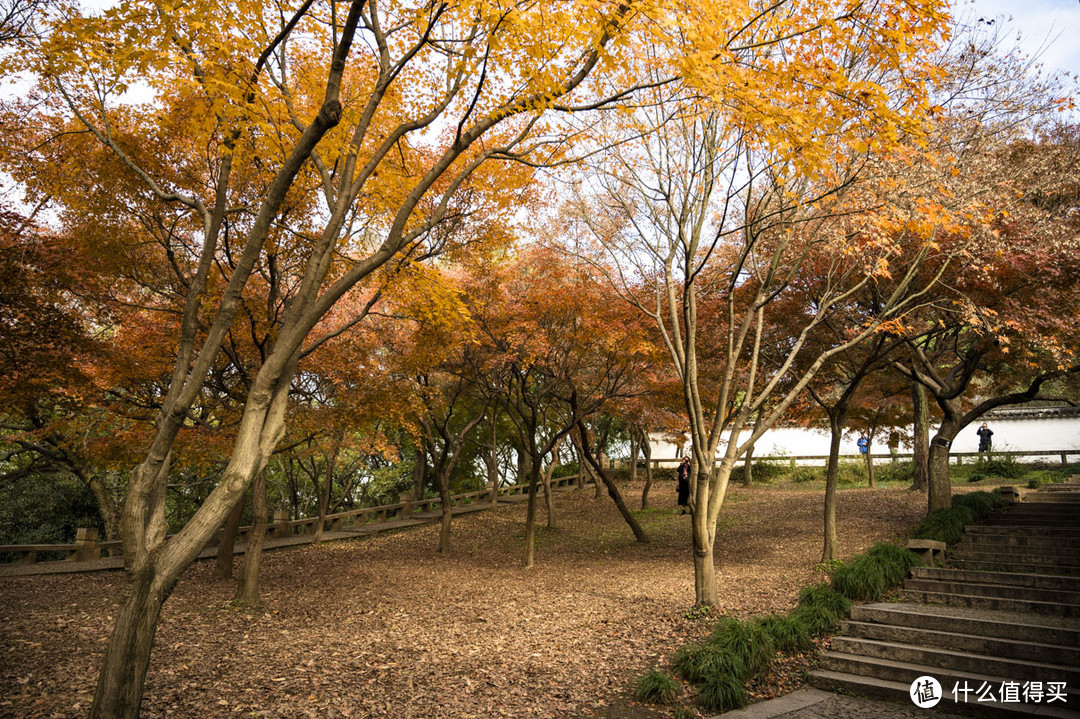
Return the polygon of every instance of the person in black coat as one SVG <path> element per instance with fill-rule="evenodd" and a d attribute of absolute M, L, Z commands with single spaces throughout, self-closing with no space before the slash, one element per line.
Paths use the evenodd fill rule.
<path fill-rule="evenodd" d="M 990 452 L 992 444 L 991 438 L 994 433 L 988 427 L 986 423 L 983 423 L 977 431 L 977 434 L 979 438 L 979 447 L 978 451 L 981 453 L 986 452 Z"/>
<path fill-rule="evenodd" d="M 677 490 L 678 494 L 678 504 L 682 509 L 680 514 L 685 514 L 687 510 L 690 490 L 690 478 L 691 466 L 689 457 L 684 457 L 677 474 L 678 480 Z"/>

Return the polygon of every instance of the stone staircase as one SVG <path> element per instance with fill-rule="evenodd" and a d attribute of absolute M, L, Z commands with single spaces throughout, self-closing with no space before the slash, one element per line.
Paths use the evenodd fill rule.
<path fill-rule="evenodd" d="M 815 671 L 810 674 L 810 683 L 817 688 L 895 700 L 913 708 L 909 693 L 913 680 L 929 674 L 940 682 L 944 696 L 937 708 L 949 712 L 997 716 L 1080 717 L 1080 480 L 1025 494 L 1023 501 L 992 517 L 986 524 L 968 527 L 961 542 L 949 553 L 948 568 L 915 568 L 900 594 L 901 602 L 857 606 Z M 1048 687 L 1061 698 L 1049 701 Z M 979 701 L 979 693 L 986 687 L 991 693 Z M 964 702 L 964 688 L 972 690 Z"/>

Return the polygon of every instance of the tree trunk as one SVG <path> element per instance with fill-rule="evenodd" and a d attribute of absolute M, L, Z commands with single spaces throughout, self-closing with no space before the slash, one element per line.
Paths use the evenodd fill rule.
<path fill-rule="evenodd" d="M 753 463 L 752 461 L 754 446 L 750 445 L 745 453 L 744 462 L 744 486 L 748 488 L 753 486 L 752 469 Z"/>
<path fill-rule="evenodd" d="M 333 471 L 332 464 L 328 459 L 326 463 L 325 470 L 326 476 L 325 481 L 319 488 L 319 494 L 317 508 L 317 520 L 314 526 L 314 532 L 313 543 L 317 544 L 321 541 L 325 526 L 325 518 L 328 512 L 332 483 L 332 475 Z"/>
<path fill-rule="evenodd" d="M 106 541 L 113 541 L 119 538 L 120 508 L 112 491 L 107 485 L 103 477 L 99 474 L 94 473 L 86 475 L 85 482 L 95 497 L 103 521 Z M 84 476 L 81 472 L 80 477 Z"/>
<path fill-rule="evenodd" d="M 647 433 L 644 433 L 642 441 L 642 447 L 646 465 L 646 479 L 641 498 L 641 510 L 647 509 L 648 504 L 648 496 L 653 479 L 653 470 L 651 450 L 651 444 Z"/>
<path fill-rule="evenodd" d="M 556 523 L 551 486 L 551 481 L 556 466 L 560 441 L 551 451 L 552 457 L 551 461 L 548 466 L 544 470 L 542 476 L 542 480 L 545 493 L 545 505 L 547 516 L 547 526 L 550 530 L 556 528 Z"/>
<path fill-rule="evenodd" d="M 528 493 L 524 556 L 523 561 L 523 566 L 528 569 L 534 566 L 535 528 L 536 500 L 538 479 L 534 474 L 530 474 Z"/>
<path fill-rule="evenodd" d="M 163 586 L 151 560 L 138 570 L 127 572 L 113 631 L 103 659 L 94 700 L 89 713 L 90 719 L 137 719 L 157 625 L 163 604 L 175 585 L 175 580 Z"/>
<path fill-rule="evenodd" d="M 630 443 L 630 478 L 631 482 L 636 482 L 637 476 L 637 468 L 639 449 L 639 445 L 636 433 L 631 428 Z"/>
<path fill-rule="evenodd" d="M 928 514 L 939 509 L 946 509 L 951 508 L 951 483 L 949 473 L 949 460 L 951 444 L 958 430 L 956 423 L 946 420 L 942 424 L 930 445 L 928 467 L 929 471 L 928 496 Z"/>
<path fill-rule="evenodd" d="M 637 541 L 643 543 L 648 543 L 650 539 L 626 505 L 622 498 L 617 486 L 608 476 L 599 463 L 591 453 L 586 430 L 581 422 L 578 426 L 580 436 L 582 453 L 588 463 L 593 467 L 594 471 L 606 487 L 609 495 L 615 503 L 624 519 L 630 527 Z"/>
<path fill-rule="evenodd" d="M 868 443 L 866 455 L 866 464 L 868 476 L 868 485 L 871 489 L 875 487 L 874 467 L 872 450 L 870 445 Z"/>
<path fill-rule="evenodd" d="M 259 600 L 259 573 L 263 548 L 267 531 L 269 509 L 267 500 L 265 471 L 261 471 L 257 476 L 252 486 L 252 529 L 247 542 L 240 581 L 234 598 L 236 602 L 251 605 L 257 604 Z"/>
<path fill-rule="evenodd" d="M 230 579 L 233 573 L 235 542 L 246 505 L 246 494 L 237 503 L 226 521 L 218 549 L 216 561 L 215 577 L 219 579 Z"/>
<path fill-rule="evenodd" d="M 830 446 L 827 464 L 824 505 L 824 537 L 821 561 L 825 562 L 837 559 L 839 555 L 837 534 L 836 511 L 836 494 L 839 463 L 839 454 L 842 432 L 839 418 L 830 417 Z"/>
<path fill-rule="evenodd" d="M 692 491 L 690 508 L 692 531 L 692 541 L 694 556 L 695 606 L 705 606 L 714 607 L 718 605 L 718 592 L 716 584 L 714 551 L 715 523 L 710 527 L 709 514 L 707 506 L 698 506 L 696 499 L 697 492 Z M 711 479 L 712 467 L 703 463 L 698 465 L 697 478 L 695 488 L 703 483 L 708 487 Z"/>
<path fill-rule="evenodd" d="M 910 489 L 927 493 L 929 485 L 929 409 L 927 393 L 925 386 L 918 382 L 912 382 L 913 434 L 913 483 Z"/>
<path fill-rule="evenodd" d="M 452 518 L 452 503 L 449 490 L 450 478 L 448 473 L 439 471 L 436 475 L 439 491 L 441 510 L 441 525 L 438 551 L 442 553 L 448 553 L 450 550 L 450 538 Z"/>

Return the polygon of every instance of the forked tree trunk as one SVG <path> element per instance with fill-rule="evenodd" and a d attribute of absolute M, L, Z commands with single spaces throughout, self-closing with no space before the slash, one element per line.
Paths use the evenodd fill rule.
<path fill-rule="evenodd" d="M 912 382 L 913 434 L 913 483 L 910 489 L 927 493 L 929 485 L 929 409 L 927 393 L 925 386 L 918 382 Z"/>
<path fill-rule="evenodd" d="M 102 661 L 103 669 L 99 676 L 95 699 L 89 715 L 92 719 L 137 719 L 157 625 L 163 604 L 175 586 L 176 580 L 164 584 L 152 561 L 145 562 L 140 571 L 127 573 L 114 629 Z"/>
<path fill-rule="evenodd" d="M 215 577 L 219 579 L 228 579 L 232 577 L 233 572 L 235 549 L 235 542 L 246 506 L 246 494 L 237 503 L 226 521 L 218 549 L 216 560 Z"/>
<path fill-rule="evenodd" d="M 247 542 L 241 576 L 234 599 L 240 603 L 251 605 L 257 604 L 260 598 L 259 577 L 261 558 L 267 531 L 269 510 L 267 500 L 265 470 L 256 477 L 252 487 L 252 529 Z"/>

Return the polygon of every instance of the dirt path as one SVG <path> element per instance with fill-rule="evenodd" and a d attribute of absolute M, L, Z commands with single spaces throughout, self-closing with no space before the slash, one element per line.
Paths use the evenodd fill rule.
<path fill-rule="evenodd" d="M 619 716 L 629 682 L 648 667 L 662 665 L 675 646 L 704 632 L 705 623 L 685 616 L 694 596 L 688 518 L 675 513 L 673 488 L 668 482 L 652 489 L 654 507 L 640 516 L 654 542 L 637 545 L 609 499 L 593 500 L 591 491 L 559 495 L 556 502 L 558 528 L 539 533 L 536 568 L 520 568 L 525 507 L 455 519 L 450 555 L 437 554 L 437 527 L 425 527 L 391 535 L 276 552 L 264 556 L 262 605 L 247 609 L 230 606 L 233 584 L 212 579 L 213 563 L 201 562 L 190 569 L 165 607 L 151 666 L 143 709 L 145 717 L 518 717 Z M 0 717 L 84 717 L 115 606 L 119 574 L 101 574 L 0 580 Z M 733 489 L 723 513 L 716 547 L 722 610 L 743 617 L 792 607 L 798 587 L 821 578 L 813 569 L 820 552 L 821 494 L 799 489 Z M 855 489 L 840 492 L 840 543 L 845 557 L 902 532 L 920 517 L 925 498 L 901 489 Z M 639 486 L 624 490 L 636 506 Z"/>

